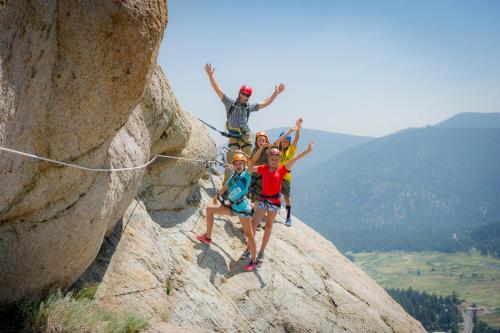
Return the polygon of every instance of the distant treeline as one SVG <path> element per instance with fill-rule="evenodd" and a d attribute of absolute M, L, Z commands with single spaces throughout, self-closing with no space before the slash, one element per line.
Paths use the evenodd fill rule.
<path fill-rule="evenodd" d="M 473 232 L 471 237 L 472 241 L 472 246 L 480 250 L 481 254 L 494 256 L 500 259 L 500 222 L 492 223 L 479 227 Z"/>
<path fill-rule="evenodd" d="M 390 288 L 386 289 L 393 299 L 399 303 L 405 310 L 410 315 L 421 322 L 425 329 L 429 331 L 440 330 L 444 331 L 451 330 L 452 333 L 459 333 L 459 323 L 463 320 L 457 306 L 461 303 L 455 293 L 449 296 L 444 297 L 414 290 L 411 287 L 407 289 L 398 289 Z"/>
<path fill-rule="evenodd" d="M 469 236 L 463 236 L 471 233 L 463 227 L 455 227 L 451 228 L 445 225 L 435 224 L 434 226 L 404 225 L 365 225 L 361 226 L 355 225 L 340 227 L 329 226 L 327 231 L 322 231 L 322 226 L 315 227 L 322 235 L 329 234 L 332 241 L 342 252 L 346 251 L 359 252 L 384 252 L 397 250 L 413 252 L 426 251 L 436 251 L 448 253 L 461 252 L 469 250 L 473 245 L 470 240 Z"/>
<path fill-rule="evenodd" d="M 342 251 L 365 252 L 370 252 L 379 251 L 383 252 L 397 250 L 413 252 L 426 251 L 436 251 L 448 253 L 460 252 L 464 252 L 474 248 L 478 249 L 482 255 L 489 255 L 494 256 L 500 259 L 500 221 L 472 228 L 465 226 L 452 228 L 438 224 L 423 228 L 416 225 L 394 226 L 376 226 L 378 225 L 366 226 L 361 232 L 359 226 L 345 226 L 344 228 L 333 233 L 333 243 Z M 321 227 L 317 227 L 318 231 L 323 234 Z"/>

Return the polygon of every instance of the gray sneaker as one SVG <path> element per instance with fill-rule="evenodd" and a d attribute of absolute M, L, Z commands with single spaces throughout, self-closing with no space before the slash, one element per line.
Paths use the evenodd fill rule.
<path fill-rule="evenodd" d="M 248 248 L 242 253 L 242 254 L 240 258 L 241 259 L 250 259 L 250 255 L 251 256 L 249 251 Z"/>
<path fill-rule="evenodd" d="M 257 261 L 260 265 L 261 264 L 264 262 L 264 252 L 259 252 L 257 257 Z"/>

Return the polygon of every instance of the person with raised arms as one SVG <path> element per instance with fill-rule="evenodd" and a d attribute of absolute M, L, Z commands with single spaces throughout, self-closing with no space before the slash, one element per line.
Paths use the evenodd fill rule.
<path fill-rule="evenodd" d="M 236 137 L 229 138 L 227 157 L 227 161 L 231 161 L 234 154 L 234 150 L 242 150 L 246 155 L 250 156 L 252 145 L 252 136 L 248 124 L 249 117 L 251 112 L 255 112 L 271 104 L 279 94 L 284 91 L 285 85 L 281 83 L 275 87 L 273 94 L 259 103 L 249 103 L 249 99 L 252 94 L 252 88 L 247 85 L 241 86 L 238 97 L 235 99 L 229 98 L 219 87 L 214 78 L 214 69 L 208 62 L 205 66 L 205 70 L 212 86 L 217 95 L 225 106 L 227 119 L 226 126 L 228 133 Z M 224 176 L 224 182 L 229 178 L 230 173 L 227 169 Z"/>
<path fill-rule="evenodd" d="M 250 184 L 250 173 L 245 168 L 247 159 L 243 153 L 236 152 L 233 157 L 233 164 L 234 172 L 230 178 L 226 181 L 224 185 L 216 194 L 213 199 L 213 204 L 208 206 L 206 209 L 207 224 L 206 231 L 203 235 L 197 235 L 197 239 L 205 244 L 210 245 L 212 241 L 211 237 L 215 214 L 230 216 L 238 216 L 247 239 L 247 249 L 249 249 L 251 259 L 248 265 L 244 266 L 244 271 L 251 271 L 255 269 L 257 265 L 256 256 L 256 245 L 254 235 L 251 224 L 251 220 L 254 210 L 249 200 L 246 196 L 248 192 Z M 222 200 L 221 197 L 226 191 L 228 200 Z M 249 169 L 253 169 L 254 159 L 249 163 Z M 230 166 L 226 166 L 226 170 L 231 169 Z"/>
<path fill-rule="evenodd" d="M 306 149 L 280 166 L 281 154 L 279 148 L 268 148 L 268 165 L 253 166 L 248 172 L 256 172 L 262 175 L 262 190 L 259 202 L 252 219 L 252 228 L 254 235 L 260 220 L 267 212 L 265 230 L 262 242 L 261 247 L 257 256 L 258 263 L 262 263 L 264 259 L 264 252 L 270 238 L 274 220 L 281 207 L 280 195 L 283 179 L 296 162 L 311 152 L 314 147 L 314 141 L 311 141 Z M 266 145 L 262 145 L 259 149 L 252 160 L 257 160 L 262 152 Z"/>
<path fill-rule="evenodd" d="M 249 196 L 252 200 L 253 204 L 254 203 L 259 201 L 259 195 L 261 192 L 262 182 L 262 178 L 258 173 L 253 173 L 251 179 L 251 183 L 250 187 Z M 255 135 L 255 145 L 250 156 L 251 159 L 263 144 L 270 144 L 269 137 L 265 131 L 257 131 Z M 268 147 L 265 147 L 259 157 L 257 161 L 255 161 L 255 166 L 267 164 L 268 162 L 267 157 L 267 153 Z M 280 136 L 271 146 L 279 146 L 282 140 L 285 140 L 295 129 L 291 128 L 286 132 L 282 133 Z"/>
<path fill-rule="evenodd" d="M 299 139 L 301 126 L 303 121 L 301 117 L 296 124 L 296 128 L 294 138 L 292 143 L 291 135 L 284 132 L 280 134 L 280 141 L 278 147 L 281 153 L 281 160 L 280 165 L 283 165 L 292 158 L 294 157 L 297 148 L 297 144 Z M 283 183 L 281 189 L 281 193 L 284 197 L 287 216 L 285 221 L 285 225 L 289 227 L 291 226 L 291 184 L 292 176 L 291 170 L 283 177 Z"/>

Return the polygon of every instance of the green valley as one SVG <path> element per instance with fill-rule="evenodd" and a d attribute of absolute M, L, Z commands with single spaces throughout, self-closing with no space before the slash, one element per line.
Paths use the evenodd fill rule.
<path fill-rule="evenodd" d="M 489 313 L 482 317 L 491 326 L 500 327 L 500 267 L 500 260 L 490 256 L 481 256 L 478 251 L 449 254 L 437 252 L 414 252 L 395 251 L 391 252 L 367 253 L 356 253 L 347 255 L 354 260 L 355 264 L 366 272 L 385 288 L 406 288 L 411 287 L 416 290 L 445 296 L 450 295 L 454 291 L 469 304 L 475 303 L 488 309 Z"/>

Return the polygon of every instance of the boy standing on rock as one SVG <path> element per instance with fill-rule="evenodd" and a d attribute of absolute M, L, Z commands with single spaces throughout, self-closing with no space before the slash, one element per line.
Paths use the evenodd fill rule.
<path fill-rule="evenodd" d="M 235 150 L 242 150 L 248 157 L 251 153 L 252 145 L 252 136 L 248 125 L 249 113 L 257 111 L 271 104 L 280 93 L 284 91 L 285 85 L 281 83 L 275 87 L 274 93 L 269 97 L 259 103 L 250 104 L 248 101 L 252 93 L 252 89 L 249 85 L 244 85 L 240 88 L 238 98 L 234 99 L 229 98 L 219 87 L 214 79 L 214 70 L 210 64 L 206 63 L 205 68 L 211 84 L 214 90 L 226 108 L 226 114 L 227 118 L 226 127 L 230 135 L 236 136 L 229 139 L 228 148 L 230 148 L 227 153 L 227 161 L 232 161 Z M 224 182 L 229 178 L 230 172 L 226 170 L 224 177 Z"/>

